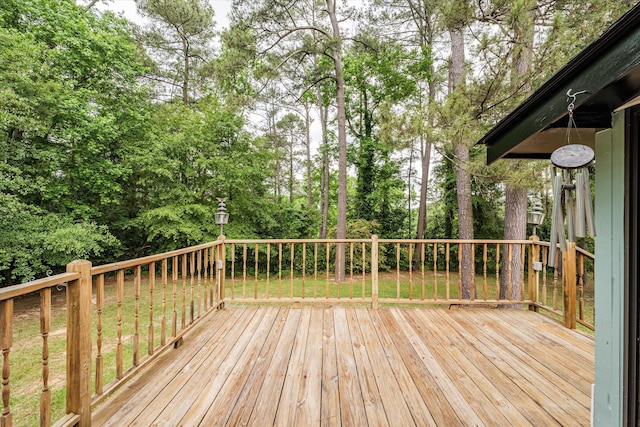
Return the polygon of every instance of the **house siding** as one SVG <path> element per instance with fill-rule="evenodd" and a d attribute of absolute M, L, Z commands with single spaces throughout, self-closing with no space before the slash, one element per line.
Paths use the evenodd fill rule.
<path fill-rule="evenodd" d="M 597 262 L 595 273 L 595 304 L 596 310 L 595 359 L 595 392 L 593 412 L 594 426 L 620 426 L 624 423 L 623 409 L 624 359 L 624 294 L 624 219 L 625 185 L 624 156 L 626 135 L 625 130 L 625 113 L 622 111 L 612 114 L 612 128 L 598 133 L 596 137 L 596 170 L 595 199 L 596 237 L 595 251 Z"/>

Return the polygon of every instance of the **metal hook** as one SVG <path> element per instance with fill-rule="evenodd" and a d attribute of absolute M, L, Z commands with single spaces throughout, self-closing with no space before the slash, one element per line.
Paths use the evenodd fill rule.
<path fill-rule="evenodd" d="M 572 89 L 571 88 L 567 91 L 566 96 L 568 97 L 567 99 L 567 103 L 571 97 L 571 101 L 568 106 L 567 109 L 570 114 L 572 114 L 574 107 L 575 109 L 575 104 L 577 97 L 577 96 L 588 92 L 585 90 L 580 91 L 576 92 L 573 94 L 571 94 Z"/>

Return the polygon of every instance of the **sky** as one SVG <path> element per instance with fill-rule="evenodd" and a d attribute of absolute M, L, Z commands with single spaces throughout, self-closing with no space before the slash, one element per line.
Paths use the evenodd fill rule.
<path fill-rule="evenodd" d="M 121 13 L 129 20 L 136 23 L 142 23 L 142 18 L 137 12 L 136 5 L 134 0 L 105 0 L 95 6 L 100 10 L 111 10 L 117 13 Z M 219 30 L 228 25 L 228 19 L 227 17 L 231 10 L 232 0 L 208 0 L 215 12 L 216 28 Z"/>

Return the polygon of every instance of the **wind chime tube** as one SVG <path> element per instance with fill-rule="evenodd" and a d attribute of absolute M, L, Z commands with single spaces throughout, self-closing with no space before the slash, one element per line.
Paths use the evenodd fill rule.
<path fill-rule="evenodd" d="M 585 206 L 584 199 L 585 201 L 584 188 L 584 175 L 582 170 L 576 173 L 576 201 L 575 224 L 575 233 L 576 237 L 585 237 Z"/>
<path fill-rule="evenodd" d="M 553 201 L 552 217 L 550 239 L 550 245 L 548 257 L 548 265 L 551 267 L 555 267 L 558 238 L 558 213 L 561 209 L 561 196 L 562 180 L 561 176 L 557 175 L 554 167 L 552 175 Z"/>
<path fill-rule="evenodd" d="M 595 237 L 596 233 L 595 229 L 595 225 L 593 209 L 591 197 L 591 192 L 589 176 L 589 172 L 587 168 L 583 168 L 584 184 L 584 200 L 586 221 L 587 229 L 590 236 Z"/>
<path fill-rule="evenodd" d="M 567 212 L 567 229 L 568 239 L 571 243 L 575 241 L 575 236 L 574 229 L 575 225 L 574 218 L 575 220 L 574 199 L 572 191 L 570 187 L 572 182 L 571 177 L 571 173 L 566 170 L 562 170 L 563 180 L 563 191 L 565 199 L 565 203 Z M 565 188 L 565 184 L 567 185 Z"/>

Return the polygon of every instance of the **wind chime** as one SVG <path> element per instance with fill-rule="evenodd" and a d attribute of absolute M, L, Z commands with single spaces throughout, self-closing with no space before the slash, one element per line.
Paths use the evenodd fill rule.
<path fill-rule="evenodd" d="M 571 94 L 571 89 L 569 89 L 566 96 L 572 100 L 567 107 L 569 117 L 566 135 L 566 143 L 554 151 L 551 156 L 551 161 L 553 165 L 551 174 L 554 202 L 553 207 L 548 266 L 555 267 L 558 243 L 562 252 L 567 250 L 567 241 L 575 242 L 576 237 L 595 236 L 595 226 L 591 196 L 588 167 L 593 163 L 595 156 L 594 150 L 583 144 L 571 144 L 570 137 L 572 127 L 578 130 L 573 117 L 573 112 L 577 96 L 587 91 L 581 91 Z M 565 217 L 566 219 L 566 236 L 565 233 Z"/>

